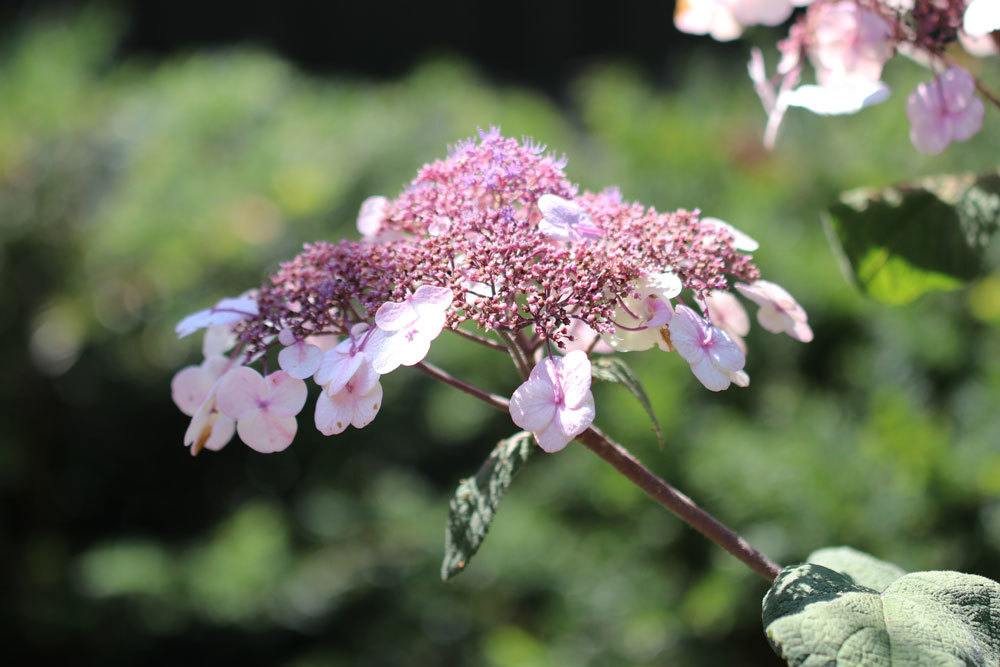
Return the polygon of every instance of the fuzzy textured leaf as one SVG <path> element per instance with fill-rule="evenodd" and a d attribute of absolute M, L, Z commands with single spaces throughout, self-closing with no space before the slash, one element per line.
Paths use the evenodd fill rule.
<path fill-rule="evenodd" d="M 462 480 L 451 500 L 445 536 L 445 553 L 441 570 L 442 579 L 447 581 L 464 570 L 485 539 L 501 500 L 516 474 L 533 450 L 532 434 L 525 432 L 520 432 L 508 438 L 500 441 L 475 476 Z"/>
<path fill-rule="evenodd" d="M 818 550 L 803 564 L 784 568 L 763 600 L 763 621 L 766 635 L 774 650 L 790 665 L 819 665 L 895 667 L 942 665 L 996 665 L 1000 660 L 1000 584 L 980 576 L 947 571 L 905 573 L 902 569 L 850 548 L 842 547 Z"/>
<path fill-rule="evenodd" d="M 592 360 L 592 378 L 599 380 L 623 385 L 638 401 L 651 420 L 654 431 L 661 448 L 664 444 L 664 437 L 662 429 L 647 395 L 637 376 L 625 362 L 616 357 L 603 357 Z"/>
<path fill-rule="evenodd" d="M 861 289 L 877 300 L 892 304 L 908 303 L 930 291 L 956 289 L 985 274 L 989 266 L 987 250 L 1000 224 L 1000 174 L 992 173 L 981 176 L 967 175 L 941 176 L 879 190 L 862 189 L 846 193 L 829 209 L 826 221 L 832 242 L 839 247 L 847 271 Z"/>

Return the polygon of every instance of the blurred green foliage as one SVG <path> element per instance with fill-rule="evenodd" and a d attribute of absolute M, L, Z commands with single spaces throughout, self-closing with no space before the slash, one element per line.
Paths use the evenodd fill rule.
<path fill-rule="evenodd" d="M 568 173 L 588 188 L 620 183 L 625 195 L 664 208 L 693 207 L 731 221 L 762 241 L 758 260 L 767 277 L 787 286 L 809 310 L 818 339 L 807 347 L 756 329 L 749 338 L 751 388 L 715 395 L 703 390 L 674 355 L 649 352 L 634 360 L 668 438 L 659 450 L 640 405 L 620 386 L 597 387 L 598 422 L 652 466 L 781 562 L 795 562 L 817 547 L 845 542 L 911 570 L 946 568 L 1000 577 L 1000 276 L 899 309 L 867 302 L 845 281 L 823 235 L 818 213 L 842 190 L 955 170 L 981 171 L 997 165 L 1000 119 L 992 112 L 977 140 L 930 159 L 911 150 L 903 114 L 904 92 L 925 73 L 896 59 L 887 72 L 896 93 L 888 103 L 847 119 L 792 114 L 774 155 L 759 148 L 762 117 L 741 63 L 709 44 L 670 66 L 677 85 L 664 89 L 622 64 L 600 64 L 567 84 L 564 100 L 490 82 L 453 60 L 419 64 L 402 80 L 381 83 L 309 77 L 266 52 L 243 50 L 193 54 L 152 62 L 115 60 L 116 22 L 104 14 L 86 13 L 25 27 L 5 40 L 0 57 L 0 342 L 6 362 L 0 417 L 0 496 L 2 500 L 5 651 L 80 664 L 413 665 L 662 665 L 775 664 L 759 627 L 763 582 L 666 513 L 582 447 L 531 460 L 519 475 L 470 571 L 447 585 L 438 579 L 448 496 L 514 428 L 504 416 L 410 372 L 388 378 L 383 412 L 370 428 L 325 441 L 302 416 L 302 435 L 286 454 L 262 457 L 235 443 L 219 454 L 191 458 L 179 443 L 186 423 L 169 400 L 169 376 L 196 356 L 196 344 L 173 339 L 173 323 L 185 313 L 256 283 L 305 241 L 351 235 L 358 205 L 369 193 L 395 194 L 419 166 L 480 126 L 499 123 L 507 134 L 533 136 L 570 156 Z M 517 383 L 505 360 L 455 339 L 441 339 L 431 357 L 450 370 L 499 392 Z M 984 77 L 1000 83 L 1000 68 L 989 62 Z"/>

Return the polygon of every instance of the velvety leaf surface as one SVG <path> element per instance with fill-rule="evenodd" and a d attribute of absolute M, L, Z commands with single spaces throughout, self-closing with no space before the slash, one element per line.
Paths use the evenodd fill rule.
<path fill-rule="evenodd" d="M 445 553 L 441 570 L 442 580 L 448 580 L 464 570 L 485 539 L 502 498 L 516 474 L 533 450 L 532 437 L 529 432 L 521 432 L 499 442 L 475 476 L 462 480 L 451 500 L 445 539 Z"/>
<path fill-rule="evenodd" d="M 879 301 L 895 304 L 907 303 L 930 291 L 955 289 L 984 274 L 988 267 L 987 249 L 1000 223 L 1000 175 L 993 173 L 981 176 L 959 175 L 941 176 L 879 190 L 864 189 L 847 192 L 830 208 L 827 220 L 833 242 L 840 248 L 847 270 L 862 290 Z"/>
<path fill-rule="evenodd" d="M 814 552 L 807 563 L 784 568 L 763 600 L 763 619 L 766 636 L 777 653 L 790 665 L 893 666 L 930 665 L 996 665 L 1000 659 L 1000 584 L 980 576 L 948 571 L 905 573 L 893 565 L 848 548 L 831 548 Z"/>

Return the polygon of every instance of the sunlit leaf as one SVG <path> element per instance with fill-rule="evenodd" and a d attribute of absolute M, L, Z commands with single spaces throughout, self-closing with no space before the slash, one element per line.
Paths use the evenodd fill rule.
<path fill-rule="evenodd" d="M 592 376 L 597 380 L 615 383 L 623 385 L 638 401 L 651 420 L 653 429 L 661 447 L 665 444 L 662 428 L 645 391 L 638 378 L 629 366 L 623 361 L 616 357 L 602 357 L 592 360 Z"/>
<path fill-rule="evenodd" d="M 516 474 L 533 450 L 531 433 L 521 432 L 499 442 L 475 476 L 462 480 L 450 502 L 450 508 L 445 537 L 445 553 L 441 571 L 442 580 L 448 580 L 464 570 L 483 542 L 494 518 L 500 502 Z"/>
<path fill-rule="evenodd" d="M 996 665 L 1000 659 L 1000 584 L 983 577 L 951 571 L 905 572 L 897 567 L 847 547 L 816 551 L 804 564 L 784 568 L 763 600 L 763 620 L 766 636 L 777 653 L 790 665 L 888 666 L 933 665 Z"/>
<path fill-rule="evenodd" d="M 941 176 L 879 190 L 857 190 L 846 193 L 829 210 L 827 220 L 833 242 L 840 247 L 847 271 L 864 291 L 877 300 L 893 304 L 908 303 L 930 291 L 956 289 L 985 274 L 988 269 L 987 249 L 1000 223 L 1000 175 L 993 173 L 977 177 L 969 175 Z"/>

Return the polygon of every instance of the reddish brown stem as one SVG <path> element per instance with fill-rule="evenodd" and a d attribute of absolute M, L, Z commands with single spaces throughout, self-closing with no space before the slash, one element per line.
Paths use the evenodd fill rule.
<path fill-rule="evenodd" d="M 615 468 L 653 499 L 703 535 L 723 548 L 769 582 L 774 580 L 781 568 L 734 531 L 696 504 L 687 496 L 651 471 L 622 446 L 612 440 L 597 428 L 591 426 L 576 439 Z M 499 410 L 507 412 L 509 405 L 508 400 L 467 383 L 426 362 L 421 362 L 415 367 L 428 375 L 479 399 Z"/>
<path fill-rule="evenodd" d="M 576 438 L 582 443 L 615 468 L 654 499 L 700 533 L 726 550 L 768 581 L 773 581 L 782 568 L 716 518 L 700 507 L 684 494 L 650 470 L 621 445 L 613 441 L 594 426 Z"/>

